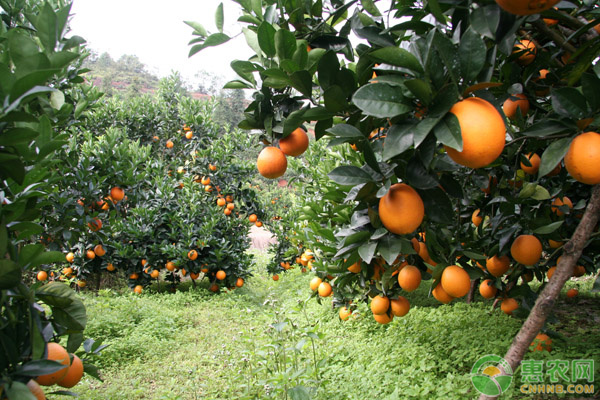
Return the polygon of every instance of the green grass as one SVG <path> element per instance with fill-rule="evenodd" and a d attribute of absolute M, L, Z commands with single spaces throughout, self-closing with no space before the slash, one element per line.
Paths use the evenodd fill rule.
<path fill-rule="evenodd" d="M 144 292 L 141 296 L 105 290 L 98 297 L 85 295 L 89 319 L 86 335 L 110 345 L 103 352 L 99 362 L 104 382 L 87 378 L 74 389 L 85 399 L 221 399 L 284 398 L 284 392 L 294 386 L 318 399 L 335 399 L 476 398 L 477 394 L 470 383 L 469 371 L 474 362 L 483 355 L 505 353 L 522 322 L 498 311 L 490 312 L 491 301 L 442 305 L 427 296 L 427 284 L 407 296 L 411 303 L 410 313 L 385 326 L 375 323 L 366 305 L 359 304 L 357 313 L 348 322 L 340 322 L 328 298 L 320 305 L 310 297 L 309 282 L 311 276 L 294 269 L 283 275 L 277 283 L 261 271 L 266 258 L 259 254 L 259 267 L 243 288 L 215 295 L 206 290 L 206 284 L 173 294 Z M 561 298 L 554 327 L 562 337 L 555 339 L 552 353 L 527 354 L 529 358 L 544 359 L 594 358 L 600 365 L 599 296 L 588 293 L 592 282 L 588 280 L 569 283 L 569 287 L 577 285 L 585 296 L 574 299 Z M 506 398 L 517 397 L 513 386 Z"/>

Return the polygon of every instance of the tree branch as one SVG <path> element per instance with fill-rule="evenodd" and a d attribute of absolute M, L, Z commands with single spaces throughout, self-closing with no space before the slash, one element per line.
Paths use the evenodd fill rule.
<path fill-rule="evenodd" d="M 565 40 L 561 35 L 556 32 L 552 30 L 540 19 L 531 23 L 535 28 L 546 36 L 553 40 L 554 42 L 567 51 L 571 53 L 576 53 L 576 48 Z"/>

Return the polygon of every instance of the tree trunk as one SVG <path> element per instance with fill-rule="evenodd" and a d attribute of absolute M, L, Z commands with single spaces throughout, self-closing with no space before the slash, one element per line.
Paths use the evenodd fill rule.
<path fill-rule="evenodd" d="M 480 280 L 480 278 L 474 280 L 473 281 L 472 279 L 470 289 L 468 293 L 466 303 L 469 304 L 473 302 L 475 294 L 475 292 L 478 287 Z"/>
<path fill-rule="evenodd" d="M 600 215 L 600 185 L 595 185 L 592 190 L 592 195 L 585 212 L 579 224 L 570 240 L 563 248 L 563 254 L 554 274 L 537 299 L 528 317 L 515 337 L 504 358 L 510 365 L 514 372 L 517 369 L 530 345 L 543 326 L 563 286 L 573 273 L 574 267 L 581 255 L 583 250 L 597 223 Z M 487 396 L 482 394 L 478 400 L 488 400 L 498 398 L 494 396 Z"/>

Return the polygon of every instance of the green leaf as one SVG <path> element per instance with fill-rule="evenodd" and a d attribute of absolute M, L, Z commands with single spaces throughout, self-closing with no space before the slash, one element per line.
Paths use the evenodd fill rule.
<path fill-rule="evenodd" d="M 209 36 L 206 30 L 203 26 L 203 25 L 197 22 L 191 21 L 184 21 L 185 25 L 186 24 L 194 29 L 194 33 L 204 37 L 205 37 Z"/>
<path fill-rule="evenodd" d="M 370 263 L 373 258 L 374 255 L 377 248 L 377 242 L 369 242 L 362 244 L 358 249 L 358 251 L 359 255 L 364 262 L 369 263 Z"/>
<path fill-rule="evenodd" d="M 18 381 L 12 381 L 12 384 L 5 384 L 4 386 L 8 399 L 13 400 L 35 400 L 37 399 L 25 384 Z"/>
<path fill-rule="evenodd" d="M 445 25 L 447 21 L 442 11 L 438 0 L 428 0 L 426 4 L 425 5 L 431 12 L 434 16 L 436 20 L 440 23 Z"/>
<path fill-rule="evenodd" d="M 364 139 L 365 137 L 360 130 L 353 126 L 348 124 L 338 124 L 326 130 L 329 133 L 336 137 L 347 138 L 360 139 Z"/>
<path fill-rule="evenodd" d="M 205 41 L 201 44 L 193 46 L 190 50 L 188 57 L 190 57 L 207 47 L 212 47 L 220 45 L 230 40 L 230 38 L 228 35 L 221 33 L 215 33 L 207 37 Z"/>
<path fill-rule="evenodd" d="M 243 79 L 255 85 L 256 83 L 254 76 L 254 72 L 260 69 L 253 63 L 246 61 L 235 60 L 230 63 L 231 68 Z"/>
<path fill-rule="evenodd" d="M 299 385 L 288 389 L 287 394 L 291 400 L 311 400 L 311 398 L 309 390 L 305 387 L 301 385 Z"/>
<path fill-rule="evenodd" d="M 335 114 L 329 111 L 325 107 L 318 106 L 308 109 L 304 114 L 305 121 L 319 121 L 328 119 L 333 117 Z"/>
<path fill-rule="evenodd" d="M 246 42 L 251 49 L 262 59 L 262 53 L 258 39 L 257 33 L 245 27 L 243 28 L 242 29 Z"/>
<path fill-rule="evenodd" d="M 352 99 L 353 103 L 367 115 L 383 118 L 390 118 L 411 112 L 413 108 L 403 96 L 401 90 L 396 87 L 387 84 L 379 83 L 375 83 L 360 87 L 354 94 Z"/>
<path fill-rule="evenodd" d="M 383 149 L 383 160 L 386 161 L 404 152 L 413 146 L 413 133 L 414 125 L 410 123 L 404 123 L 402 124 L 395 124 L 388 130 Z"/>
<path fill-rule="evenodd" d="M 383 257 L 388 264 L 391 265 L 402 251 L 403 245 L 403 239 L 392 235 L 387 235 L 378 241 L 378 245 L 377 249 L 379 254 Z"/>
<path fill-rule="evenodd" d="M 21 276 L 22 272 L 20 267 L 10 259 L 6 259 L 2 258 L 4 259 L 0 259 L 0 290 L 9 289 L 18 285 L 21 280 Z"/>
<path fill-rule="evenodd" d="M 244 82 L 240 80 L 233 80 L 226 83 L 223 88 L 226 89 L 252 89 L 255 87 L 254 86 L 246 82 Z"/>
<path fill-rule="evenodd" d="M 463 150 L 463 145 L 461 131 L 457 117 L 453 113 L 448 113 L 434 128 L 434 133 L 439 142 L 460 152 Z"/>
<path fill-rule="evenodd" d="M 426 106 L 429 105 L 432 99 L 432 87 L 423 80 L 419 79 L 414 79 L 412 80 L 407 80 L 403 83 L 409 91 L 414 94 L 417 99 L 421 101 L 422 104 Z M 378 78 L 378 82 L 382 82 L 382 80 Z"/>
<path fill-rule="evenodd" d="M 274 36 L 274 42 L 276 50 L 276 54 L 280 61 L 292 58 L 296 50 L 296 39 L 293 33 L 286 29 L 281 29 L 277 30 Z"/>
<path fill-rule="evenodd" d="M 28 128 L 14 128 L 3 131 L 0 135 L 0 146 L 12 146 L 20 144 L 26 144 L 30 143 L 33 139 L 37 137 L 39 133 L 35 130 Z"/>
<path fill-rule="evenodd" d="M 276 55 L 275 40 L 275 36 L 276 30 L 272 25 L 265 21 L 263 21 L 258 28 L 257 35 L 260 48 L 266 55 L 268 57 L 272 57 Z"/>
<path fill-rule="evenodd" d="M 533 233 L 542 235 L 545 234 L 549 234 L 555 231 L 561 227 L 564 221 L 559 221 L 546 225 L 538 228 L 533 231 Z"/>
<path fill-rule="evenodd" d="M 429 173 L 421 161 L 418 157 L 413 157 L 408 163 L 406 169 L 406 180 L 408 184 L 417 189 L 428 189 L 432 188 L 437 187 L 439 183 L 433 175 Z"/>
<path fill-rule="evenodd" d="M 283 138 L 287 136 L 302 124 L 304 121 L 303 114 L 304 116 L 305 109 L 301 109 L 291 113 L 284 121 Z"/>
<path fill-rule="evenodd" d="M 215 14 L 215 23 L 218 30 L 218 31 L 222 33 L 223 31 L 224 20 L 223 3 L 220 3 L 217 8 Z"/>
<path fill-rule="evenodd" d="M 37 32 L 37 34 L 47 52 L 52 52 L 55 48 L 59 37 L 57 16 L 54 11 L 50 3 L 46 2 L 42 10 L 37 18 L 35 18 L 35 25 Z"/>
<path fill-rule="evenodd" d="M 374 0 L 361 0 L 361 5 L 363 6 L 364 10 L 368 12 L 371 15 L 376 17 L 381 16 L 381 14 L 376 6 L 373 1 Z"/>
<path fill-rule="evenodd" d="M 84 337 L 82 332 L 76 332 L 78 333 L 74 333 L 70 334 L 68 339 L 67 346 L 67 351 L 70 353 L 75 353 L 79 348 L 83 342 L 84 341 Z"/>
<path fill-rule="evenodd" d="M 432 44 L 446 67 L 454 84 L 458 84 L 460 64 L 458 56 L 458 51 L 449 38 L 435 29 L 433 36 Z"/>
<path fill-rule="evenodd" d="M 328 174 L 329 178 L 335 182 L 341 185 L 348 186 L 352 186 L 360 184 L 374 181 L 371 175 L 362 169 L 358 167 L 354 166 L 339 166 L 333 170 Z"/>
<path fill-rule="evenodd" d="M 545 120 L 531 126 L 525 130 L 521 132 L 523 135 L 533 137 L 543 137 L 561 133 L 571 131 L 573 130 L 573 127 L 565 124 L 560 121 L 554 120 Z"/>
<path fill-rule="evenodd" d="M 473 30 L 469 27 L 461 39 L 459 47 L 459 56 L 462 76 L 464 80 L 468 82 L 474 80 L 479 74 L 485 64 L 487 51 L 486 46 L 482 38 Z"/>
<path fill-rule="evenodd" d="M 340 66 L 339 61 L 335 52 L 331 51 L 327 51 L 327 52 L 323 54 L 318 63 L 318 81 L 320 86 L 325 90 L 330 87 L 336 84 L 336 76 L 339 72 Z M 309 62 L 311 56 L 314 51 L 311 51 L 309 55 Z"/>
<path fill-rule="evenodd" d="M 384 63 L 399 67 L 405 68 L 418 73 L 422 73 L 424 72 L 423 68 L 416 57 L 407 50 L 397 47 L 389 46 L 374 51 L 368 54 L 370 57 L 377 62 Z"/>
<path fill-rule="evenodd" d="M 57 361 L 45 359 L 39 359 L 30 361 L 18 367 L 14 374 L 18 375 L 22 375 L 31 377 L 35 377 L 52 373 L 60 370 L 66 367 L 65 365 Z"/>
<path fill-rule="evenodd" d="M 544 151 L 541 157 L 540 167 L 538 172 L 538 176 L 544 176 L 551 172 L 555 167 L 559 164 L 566 154 L 570 146 L 570 144 L 573 138 L 562 138 L 551 143 Z"/>
<path fill-rule="evenodd" d="M 82 302 L 73 291 L 66 284 L 55 282 L 51 282 L 38 289 L 36 296 L 51 307 L 53 316 L 56 322 L 73 331 L 83 331 L 87 322 L 85 307 Z"/>
<path fill-rule="evenodd" d="M 65 97 L 63 92 L 58 90 L 53 92 L 52 91 L 50 98 L 50 104 L 54 109 L 59 110 L 64 105 L 65 101 Z"/>
<path fill-rule="evenodd" d="M 348 108 L 348 103 L 346 99 L 346 95 L 344 91 L 339 85 L 334 85 L 329 87 L 324 91 L 323 96 L 326 109 L 330 111 L 335 113 L 340 112 Z"/>
<path fill-rule="evenodd" d="M 570 87 L 564 87 L 562 88 L 552 90 L 551 98 L 554 111 L 558 114 L 573 119 L 580 119 L 585 117 L 588 113 L 587 103 L 585 98 L 577 89 Z"/>
<path fill-rule="evenodd" d="M 311 76 L 309 72 L 305 70 L 301 70 L 295 72 L 291 74 L 289 78 L 291 82 L 293 88 L 297 90 L 308 98 L 312 98 L 312 81 Z"/>
<path fill-rule="evenodd" d="M 591 110 L 596 110 L 600 109 L 600 79 L 592 74 L 587 73 L 582 75 L 581 80 L 581 84 L 584 96 L 590 106 Z"/>
<path fill-rule="evenodd" d="M 425 208 L 425 214 L 427 219 L 435 223 L 446 224 L 451 224 L 453 220 L 454 214 L 452 203 L 444 191 L 437 187 L 429 190 L 418 190 L 419 193 L 423 201 Z"/>
<path fill-rule="evenodd" d="M 540 185 L 536 185 L 534 193 L 531 197 L 532 199 L 540 201 L 549 199 L 551 198 L 550 194 L 547 189 Z"/>

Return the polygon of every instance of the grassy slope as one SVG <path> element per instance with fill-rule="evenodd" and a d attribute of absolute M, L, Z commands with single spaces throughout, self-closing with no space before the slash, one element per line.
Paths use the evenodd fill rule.
<path fill-rule="evenodd" d="M 427 283 L 408 295 L 412 308 L 408 315 L 385 326 L 375 324 L 365 304 L 359 305 L 359 315 L 344 323 L 340 322 L 328 298 L 320 305 L 313 299 L 307 302 L 303 312 L 298 310 L 298 302 L 308 298 L 310 276 L 293 269 L 276 283 L 259 271 L 243 288 L 216 296 L 209 293 L 204 287 L 174 294 L 144 294 L 140 296 L 104 291 L 99 297 L 85 296 L 89 317 L 87 335 L 111 345 L 103 352 L 101 367 L 105 383 L 87 379 L 74 390 L 86 399 L 228 399 L 281 397 L 282 375 L 277 373 L 276 355 L 284 349 L 298 361 L 296 371 L 306 368 L 296 381 L 306 386 L 313 386 L 314 359 L 308 331 L 321 335 L 316 341 L 316 359 L 321 362 L 321 384 L 313 398 L 326 399 L 387 399 L 420 398 L 476 398 L 468 373 L 473 363 L 482 355 L 491 354 L 503 355 L 520 325 L 520 321 L 506 316 L 498 310 L 490 314 L 490 301 L 469 305 L 459 302 L 449 306 L 441 306 L 427 295 Z M 565 334 L 565 340 L 555 339 L 553 354 L 538 353 L 527 357 L 561 359 L 592 358 L 596 360 L 596 376 L 600 376 L 599 296 L 590 295 L 572 300 L 561 299 L 559 330 Z M 303 338 L 307 343 L 300 350 L 294 352 L 293 347 Z M 589 290 L 591 280 L 576 284 Z M 272 390 L 265 391 L 265 384 L 271 384 Z"/>

